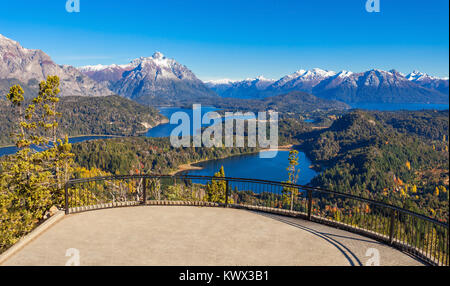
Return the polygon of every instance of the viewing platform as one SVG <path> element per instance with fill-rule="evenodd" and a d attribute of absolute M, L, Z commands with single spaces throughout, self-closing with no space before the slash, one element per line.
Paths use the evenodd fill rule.
<path fill-rule="evenodd" d="M 60 211 L 0 256 L 0 265 L 135 265 L 194 266 L 198 265 L 237 266 L 313 266 L 416 265 L 449 265 L 449 224 L 398 207 L 370 199 L 323 189 L 287 183 L 252 179 L 185 175 L 119 175 L 70 180 L 65 187 L 65 202 L 64 211 Z"/>
<path fill-rule="evenodd" d="M 69 259 L 66 255 L 67 249 L 75 249 L 79 251 L 80 265 L 153 265 L 176 266 L 189 265 L 248 266 L 252 265 L 275 266 L 359 266 L 366 265 L 373 256 L 369 249 L 376 249 L 379 253 L 379 265 L 424 265 L 420 261 L 398 250 L 369 238 L 306 220 L 259 212 L 239 209 L 212 207 L 178 206 L 136 206 L 130 207 L 98 210 L 67 215 L 54 225 L 5 261 L 2 265 L 41 265 L 64 266 Z"/>

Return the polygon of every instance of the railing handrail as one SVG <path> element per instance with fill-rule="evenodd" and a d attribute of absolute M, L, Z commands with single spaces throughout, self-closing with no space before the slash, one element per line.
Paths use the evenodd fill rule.
<path fill-rule="evenodd" d="M 368 203 L 414 216 L 439 225 L 443 227 L 449 228 L 449 224 L 427 216 L 406 209 L 382 202 L 350 194 L 324 189 L 310 186 L 267 180 L 246 178 L 224 177 L 205 176 L 195 175 L 172 175 L 150 174 L 134 174 L 132 175 L 121 175 L 103 176 L 87 178 L 72 179 L 67 182 L 66 187 L 76 184 L 110 180 L 144 179 L 167 178 L 194 179 L 198 179 L 221 180 L 225 181 L 248 182 L 269 184 L 281 186 L 292 187 L 308 191 L 313 191 L 331 194 Z"/>

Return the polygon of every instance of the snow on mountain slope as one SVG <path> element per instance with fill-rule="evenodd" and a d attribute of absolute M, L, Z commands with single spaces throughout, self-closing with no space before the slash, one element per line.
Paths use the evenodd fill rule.
<path fill-rule="evenodd" d="M 449 95 L 449 79 L 447 78 L 440 78 L 428 75 L 429 74 L 418 72 L 420 71 L 413 71 L 413 72 L 407 75 L 406 78 L 411 81 L 414 82 L 423 87 L 431 89 L 436 90 L 444 94 Z"/>
<path fill-rule="evenodd" d="M 194 101 L 199 98 L 215 97 L 217 95 L 195 76 L 195 74 L 185 66 L 180 64 L 173 59 L 167 58 L 161 52 L 157 52 L 151 57 L 142 57 L 134 60 L 128 65 L 105 69 L 96 72 L 96 79 L 106 78 L 114 71 L 114 77 L 109 77 L 109 82 L 112 90 L 123 96 L 130 98 L 142 103 L 149 104 L 169 104 L 174 102 L 187 101 Z"/>
<path fill-rule="evenodd" d="M 255 78 L 250 78 L 240 81 L 226 81 L 228 80 L 211 81 L 207 82 L 207 86 L 223 97 L 240 98 L 260 98 L 264 97 L 262 92 L 275 82 L 275 80 L 267 79 L 262 76 L 259 76 Z"/>
<path fill-rule="evenodd" d="M 328 99 L 340 100 L 348 103 L 357 102 L 388 103 L 448 103 L 448 80 L 436 78 L 416 72 L 406 76 L 394 70 L 386 71 L 374 69 L 365 72 L 355 73 L 345 70 L 338 72 L 324 70 L 317 68 L 310 70 L 300 70 L 271 83 L 257 87 L 248 80 L 229 82 L 219 84 L 209 83 L 210 87 L 223 97 L 250 98 L 262 98 L 287 93 L 293 91 L 300 91 L 310 93 Z"/>

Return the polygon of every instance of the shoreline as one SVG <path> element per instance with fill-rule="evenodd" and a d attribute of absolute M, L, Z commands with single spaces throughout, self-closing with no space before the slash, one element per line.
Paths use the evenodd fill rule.
<path fill-rule="evenodd" d="M 74 139 L 84 137 L 102 137 L 119 138 L 126 137 L 128 136 L 116 135 L 104 135 L 95 134 L 91 135 L 83 135 L 69 136 L 68 139 Z M 16 147 L 16 145 L 9 145 L 5 146 L 0 146 L 0 149 L 5 148 Z M 62 139 L 64 138 L 59 138 Z"/>
<path fill-rule="evenodd" d="M 92 135 L 82 135 L 70 136 L 67 138 L 71 139 L 83 137 L 110 137 L 117 138 L 122 137 L 126 137 L 128 136 L 118 135 L 104 135 L 94 134 Z"/>
<path fill-rule="evenodd" d="M 292 144 L 288 145 L 280 146 L 279 147 L 270 149 L 261 149 L 260 152 L 278 151 L 290 151 L 294 149 L 294 145 Z"/>
<path fill-rule="evenodd" d="M 115 135 L 110 135 L 92 134 L 80 134 L 82 135 L 68 136 L 69 139 L 72 139 L 84 137 L 107 137 L 114 138 L 131 137 L 135 137 L 133 136 Z M 160 125 L 166 124 L 170 122 L 168 118 L 164 117 L 154 126 L 150 128 L 147 128 L 147 130 L 143 132 L 137 134 L 134 136 L 138 137 L 142 136 L 142 134 L 145 134 L 150 130 Z M 17 147 L 13 144 L 11 145 L 0 146 L 0 149 L 5 148 Z"/>
<path fill-rule="evenodd" d="M 206 162 L 210 161 L 221 160 L 238 156 L 241 156 L 259 154 L 260 152 L 279 151 L 288 151 L 292 150 L 294 145 L 284 145 L 286 146 L 281 146 L 275 149 L 263 149 L 259 150 L 256 152 L 245 153 L 228 156 L 221 158 L 202 160 L 201 160 L 194 162 L 180 165 L 176 170 L 170 172 L 169 175 L 176 175 L 182 172 L 196 170 L 202 170 L 205 168 L 200 166 L 196 166 L 197 164 Z"/>
<path fill-rule="evenodd" d="M 146 130 L 142 132 L 138 132 L 138 135 L 146 134 L 152 129 L 157 127 L 158 126 L 170 123 L 170 120 L 166 117 L 162 116 L 164 117 L 158 121 L 155 125 L 156 126 L 148 127 L 141 122 L 141 123 L 146 129 Z"/>

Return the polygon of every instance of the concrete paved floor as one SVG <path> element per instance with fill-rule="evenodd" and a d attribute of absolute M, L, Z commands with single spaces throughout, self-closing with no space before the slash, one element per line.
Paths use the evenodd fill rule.
<path fill-rule="evenodd" d="M 67 261 L 74 258 L 74 253 L 66 250 L 75 248 L 78 252 L 80 265 L 240 265 L 364 265 L 374 254 L 367 250 L 372 248 L 379 252 L 380 265 L 421 265 L 421 263 L 403 253 L 368 238 L 304 220 L 235 209 L 163 206 L 143 206 L 102 210 L 70 215 L 63 219 L 6 261 L 3 265 L 65 265 Z"/>

